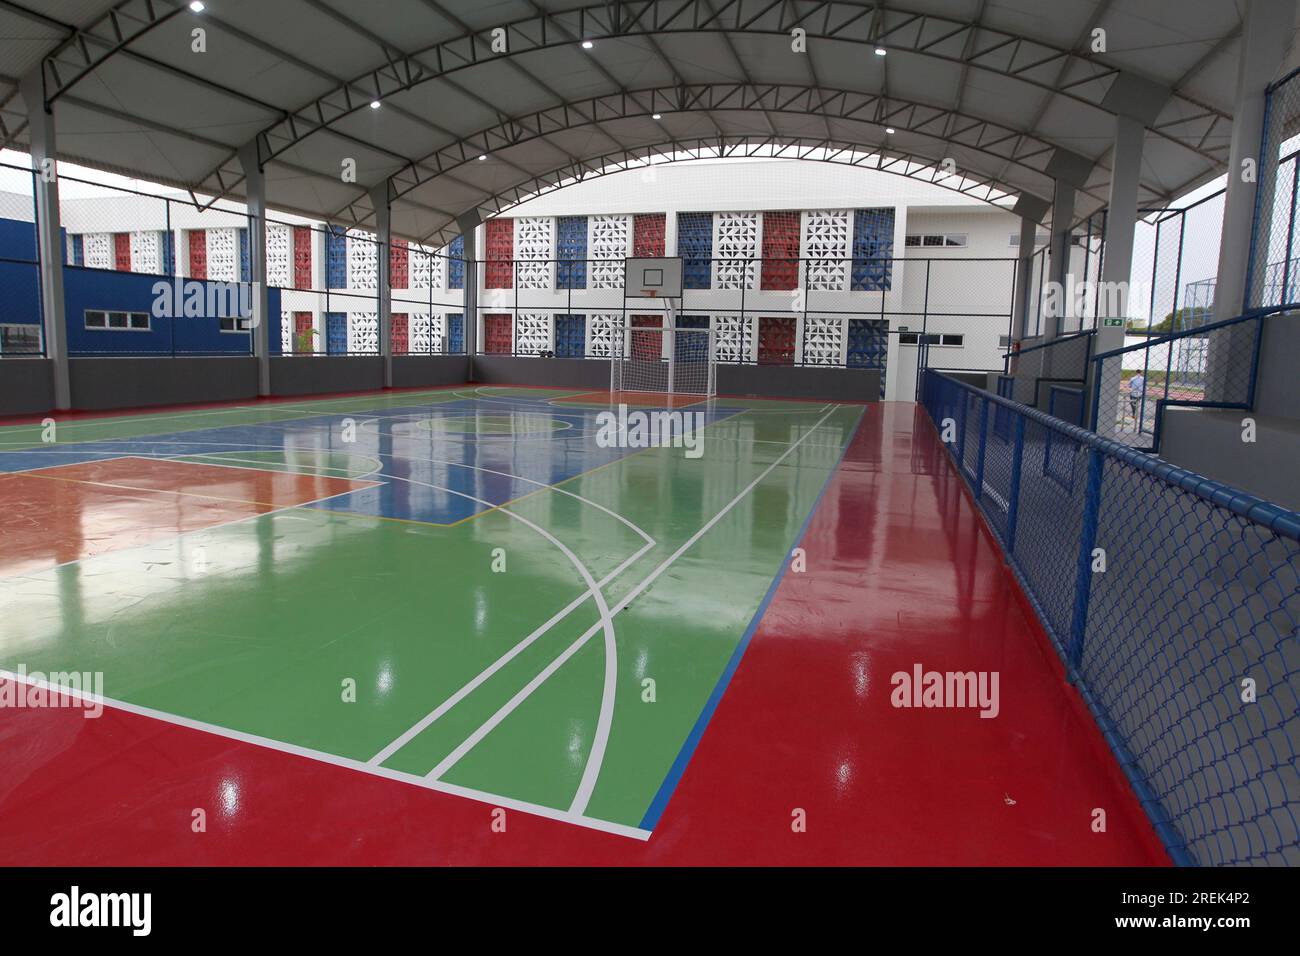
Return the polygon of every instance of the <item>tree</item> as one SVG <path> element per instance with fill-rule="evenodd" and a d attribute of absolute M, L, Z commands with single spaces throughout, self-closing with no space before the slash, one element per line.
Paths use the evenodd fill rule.
<path fill-rule="evenodd" d="M 1193 306 L 1179 309 L 1166 315 L 1162 321 L 1148 328 L 1141 325 L 1140 320 L 1130 321 L 1129 330 L 1136 332 L 1148 332 L 1152 334 L 1167 334 L 1201 326 L 1213 320 L 1209 309 L 1203 306 Z"/>

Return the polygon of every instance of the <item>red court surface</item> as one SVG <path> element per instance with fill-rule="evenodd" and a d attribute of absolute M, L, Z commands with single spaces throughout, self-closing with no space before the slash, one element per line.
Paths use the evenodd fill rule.
<path fill-rule="evenodd" d="M 802 539 L 808 570 L 786 573 L 653 835 L 645 842 L 509 811 L 504 832 L 494 832 L 492 806 L 108 707 L 100 719 L 84 719 L 76 710 L 0 709 L 0 864 L 589 864 L 1158 865 L 1167 860 L 1081 702 L 1063 681 L 1052 651 L 1023 610 L 1012 581 L 921 409 L 908 404 L 872 404 Z M 890 705 L 891 675 L 917 664 L 928 670 L 997 671 L 1000 676 L 999 714 L 983 720 L 974 709 L 899 709 Z M 207 831 L 191 831 L 194 809 L 207 810 Z M 1106 810 L 1106 832 L 1093 832 L 1093 812 Z M 807 831 L 795 832 L 791 822 L 801 810 Z"/>
<path fill-rule="evenodd" d="M 0 575 L 19 575 L 90 556 L 120 550 L 372 486 L 373 482 L 137 457 L 125 457 L 0 475 L 0 497 L 6 505 L 0 511 Z"/>

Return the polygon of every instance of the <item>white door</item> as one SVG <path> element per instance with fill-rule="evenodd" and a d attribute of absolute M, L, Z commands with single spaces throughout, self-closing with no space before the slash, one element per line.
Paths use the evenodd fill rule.
<path fill-rule="evenodd" d="M 909 402 L 915 401 L 917 384 L 917 371 L 919 356 L 919 348 L 915 345 L 906 345 L 900 343 L 896 353 L 897 361 L 888 369 L 889 379 L 887 390 L 891 395 L 891 400 Z"/>

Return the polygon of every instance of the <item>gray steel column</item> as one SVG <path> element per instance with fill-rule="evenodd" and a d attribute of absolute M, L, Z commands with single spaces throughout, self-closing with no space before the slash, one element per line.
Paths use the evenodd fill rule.
<path fill-rule="evenodd" d="M 1024 338 L 1032 293 L 1033 261 L 1038 230 L 1049 204 L 1039 197 L 1023 192 L 1017 201 L 1013 211 L 1021 220 L 1015 287 L 1013 291 L 1013 320 L 1011 334 L 1012 343 L 1019 342 Z"/>
<path fill-rule="evenodd" d="M 253 351 L 258 367 L 258 394 L 263 397 L 271 394 L 269 355 L 269 303 L 266 285 L 266 185 L 257 144 L 255 140 L 238 149 L 238 157 L 245 176 L 245 195 L 249 221 L 249 278 L 252 296 L 252 323 Z"/>
<path fill-rule="evenodd" d="M 1070 269 L 1072 226 L 1074 215 L 1075 187 L 1059 179 L 1055 182 L 1050 243 L 1050 264 L 1049 281 L 1056 283 L 1063 295 L 1048 298 L 1056 304 L 1049 314 L 1044 314 L 1043 331 L 1044 341 L 1059 337 L 1062 333 L 1065 316 L 1065 302 L 1070 296 Z"/>
<path fill-rule="evenodd" d="M 476 208 L 472 209 L 458 217 L 457 221 L 462 231 L 463 243 L 464 271 L 463 294 L 462 298 L 464 341 L 467 358 L 467 378 L 473 380 L 474 358 L 477 348 L 477 327 L 478 323 L 477 304 L 478 281 L 476 243 L 476 230 L 482 220 Z"/>
<path fill-rule="evenodd" d="M 375 218 L 376 234 L 379 245 L 377 251 L 377 305 L 379 348 L 383 363 L 383 388 L 391 388 L 393 383 L 392 366 L 392 333 L 390 252 L 391 248 L 391 211 L 389 199 L 389 184 L 387 180 L 369 191 Z"/>
<path fill-rule="evenodd" d="M 1050 247 L 1050 264 L 1049 281 L 1056 283 L 1062 295 L 1053 297 L 1059 305 L 1056 316 L 1045 317 L 1043 335 L 1045 341 L 1058 337 L 1063 329 L 1066 303 L 1071 299 L 1072 259 L 1072 229 L 1074 217 L 1074 203 L 1076 191 L 1085 185 L 1094 165 L 1091 159 L 1059 148 L 1054 151 L 1045 171 L 1055 179 Z"/>
<path fill-rule="evenodd" d="M 33 177 L 44 345 L 46 357 L 51 362 L 55 410 L 71 409 L 71 396 L 64 297 L 63 270 L 66 255 L 62 245 L 57 172 L 57 151 L 54 114 L 45 108 L 43 76 L 39 66 L 21 79 L 20 91 L 26 107 Z"/>

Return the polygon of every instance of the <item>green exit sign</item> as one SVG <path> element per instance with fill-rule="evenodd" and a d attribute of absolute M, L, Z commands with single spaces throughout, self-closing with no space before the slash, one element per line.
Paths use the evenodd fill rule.
<path fill-rule="evenodd" d="M 1103 319 L 1103 327 L 1124 327 L 1124 319 L 1121 317 L 1107 317 Z"/>

